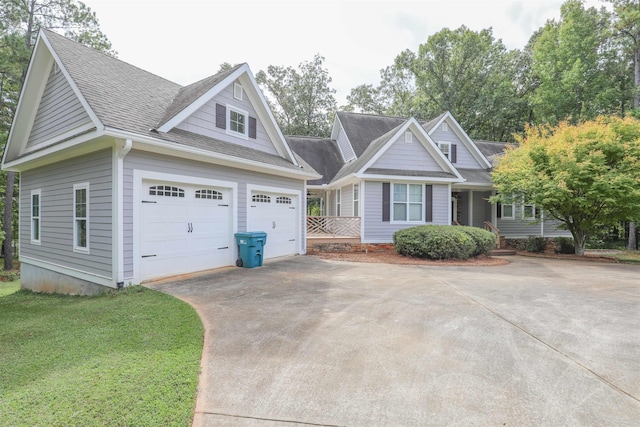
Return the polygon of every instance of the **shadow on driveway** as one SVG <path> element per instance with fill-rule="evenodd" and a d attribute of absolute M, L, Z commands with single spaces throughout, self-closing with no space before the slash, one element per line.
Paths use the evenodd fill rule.
<path fill-rule="evenodd" d="M 207 329 L 194 426 L 289 426 L 293 425 L 374 426 L 476 425 L 481 426 L 598 425 L 635 426 L 640 416 L 640 267 L 512 257 L 509 265 L 497 267 L 438 267 L 348 263 L 301 256 L 266 262 L 264 267 L 250 269 L 230 268 L 176 282 L 152 283 L 150 287 L 176 296 L 194 305 Z"/>

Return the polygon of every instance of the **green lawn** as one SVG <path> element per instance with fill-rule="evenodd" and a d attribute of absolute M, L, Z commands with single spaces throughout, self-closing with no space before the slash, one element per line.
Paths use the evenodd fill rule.
<path fill-rule="evenodd" d="M 94 297 L 79 297 L 35 294 L 27 291 L 20 291 L 7 295 L 11 288 L 2 284 L 0 290 L 0 322 L 0 426 L 190 426 L 192 420 L 203 340 L 203 327 L 195 311 L 185 303 L 167 295 L 141 287 L 134 287 L 121 291 Z"/>
<path fill-rule="evenodd" d="M 621 262 L 628 263 L 636 264 L 640 264 L 640 251 L 630 251 L 628 250 L 621 253 L 612 255 L 610 256 Z"/>
<path fill-rule="evenodd" d="M 8 282 L 4 282 L 0 281 L 0 297 L 2 297 L 13 293 L 18 291 L 20 287 L 20 283 L 19 279 L 14 281 Z"/>

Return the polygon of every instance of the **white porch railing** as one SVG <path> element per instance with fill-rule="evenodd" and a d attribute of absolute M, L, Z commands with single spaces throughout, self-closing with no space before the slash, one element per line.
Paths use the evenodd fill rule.
<path fill-rule="evenodd" d="M 360 237 L 360 217 L 350 217 L 342 216 L 338 217 L 334 216 L 307 216 L 307 235 L 311 237 L 316 237 L 320 236 L 327 237 Z"/>

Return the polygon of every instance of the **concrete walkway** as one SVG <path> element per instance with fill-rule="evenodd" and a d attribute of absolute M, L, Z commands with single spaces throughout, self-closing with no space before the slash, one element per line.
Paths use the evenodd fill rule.
<path fill-rule="evenodd" d="M 205 344 L 194 426 L 452 426 L 638 426 L 640 422 L 640 267 L 634 266 L 510 257 L 511 264 L 498 267 L 437 267 L 347 263 L 301 256 L 264 263 L 264 267 L 252 269 L 232 268 L 172 283 L 152 284 L 155 289 L 177 296 L 195 306 L 206 328 Z"/>

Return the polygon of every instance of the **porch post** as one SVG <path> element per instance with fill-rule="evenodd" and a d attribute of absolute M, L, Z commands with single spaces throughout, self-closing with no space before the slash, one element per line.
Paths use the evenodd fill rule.
<path fill-rule="evenodd" d="M 472 226 L 474 225 L 473 216 L 473 190 L 469 190 L 469 197 L 468 195 L 469 203 L 468 212 L 469 222 L 468 226 Z"/>

